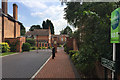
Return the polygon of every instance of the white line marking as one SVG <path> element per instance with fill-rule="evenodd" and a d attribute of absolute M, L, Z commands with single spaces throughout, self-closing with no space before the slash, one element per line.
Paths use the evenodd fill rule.
<path fill-rule="evenodd" d="M 42 69 L 47 63 L 50 59 L 52 56 L 52 54 L 47 61 L 41 66 L 43 67 L 39 67 L 41 68 L 32 76 L 30 80 L 33 80 L 36 76 Z"/>
<path fill-rule="evenodd" d="M 21 53 L 15 53 L 13 54 L 8 55 L 4 56 L 1 56 L 2 58 L 5 57 L 14 55 L 19 54 Z M 2 54 L 2 53 L 1 52 L 1 54 Z"/>

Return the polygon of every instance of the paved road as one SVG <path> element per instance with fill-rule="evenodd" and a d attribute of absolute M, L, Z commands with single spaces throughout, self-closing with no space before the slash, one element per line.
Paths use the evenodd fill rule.
<path fill-rule="evenodd" d="M 3 57 L 2 60 L 2 77 L 5 78 L 31 78 L 37 71 L 47 60 L 51 55 L 51 50 L 47 50 L 43 51 L 45 50 L 40 50 L 39 53 L 36 53 L 36 51 L 28 52 L 21 53 L 19 54 L 6 57 Z"/>

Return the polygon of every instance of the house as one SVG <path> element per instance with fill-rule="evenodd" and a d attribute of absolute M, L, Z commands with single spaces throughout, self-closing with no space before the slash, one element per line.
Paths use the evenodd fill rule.
<path fill-rule="evenodd" d="M 2 22 L 1 20 L 2 26 L 2 42 L 7 42 L 5 41 L 9 42 L 9 45 L 15 43 L 17 41 L 18 41 L 18 45 L 17 43 L 16 48 L 17 48 L 16 51 L 21 52 L 22 50 L 22 45 L 25 41 L 25 37 L 21 37 L 20 32 L 20 27 L 22 23 L 18 21 L 18 6 L 15 4 L 13 4 L 13 17 L 7 13 L 8 9 L 7 11 L 8 8 L 7 3 L 8 5 L 7 0 L 2 0 L 2 10 L 1 14 L 2 18 L 1 16 L 2 20 L 1 18 Z"/>
<path fill-rule="evenodd" d="M 62 35 L 52 35 L 52 42 L 51 40 L 52 44 L 54 41 L 54 37 L 57 37 L 57 45 L 60 46 L 58 45 L 63 45 L 65 42 L 66 44 L 66 42 L 68 35 L 60 34 Z"/>
<path fill-rule="evenodd" d="M 46 47 L 51 46 L 51 33 L 50 28 L 48 29 L 34 29 L 34 31 L 28 31 L 26 34 L 26 38 L 33 38 L 36 42 L 37 44 L 38 42 L 38 47 Z"/>

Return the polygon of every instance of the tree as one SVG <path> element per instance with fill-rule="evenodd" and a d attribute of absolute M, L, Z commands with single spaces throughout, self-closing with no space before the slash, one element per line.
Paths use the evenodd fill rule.
<path fill-rule="evenodd" d="M 60 31 L 60 34 L 68 34 L 66 35 L 72 34 L 72 30 L 68 25 L 65 29 Z"/>
<path fill-rule="evenodd" d="M 21 36 L 24 36 L 26 32 L 26 30 L 24 26 L 23 25 L 22 23 L 20 26 L 20 32 Z"/>
<path fill-rule="evenodd" d="M 33 31 L 35 29 L 42 29 L 40 25 L 32 25 L 29 30 L 29 31 Z"/>
<path fill-rule="evenodd" d="M 65 18 L 68 22 L 69 24 L 73 25 L 73 26 L 78 28 L 78 30 L 74 33 L 74 37 L 76 38 L 79 43 L 78 46 L 79 44 L 80 53 L 77 57 L 76 62 L 79 63 L 75 66 L 79 66 L 79 69 L 84 73 L 88 75 L 90 75 L 92 74 L 87 72 L 91 72 L 93 71 L 88 71 L 86 70 L 90 70 L 94 69 L 95 65 L 94 64 L 96 61 L 100 60 L 101 57 L 104 57 L 108 59 L 112 59 L 112 45 L 110 43 L 110 26 L 111 21 L 110 20 L 111 12 L 119 6 L 118 3 L 116 6 L 116 3 L 83 3 L 82 7 L 79 3 L 67 3 L 67 7 L 65 9 Z M 93 65 L 89 65 L 89 64 L 93 64 Z"/>
<path fill-rule="evenodd" d="M 50 26 L 51 32 L 51 34 L 54 34 L 54 26 L 52 22 L 50 22 L 52 21 L 48 19 L 45 21 L 43 21 L 42 25 L 43 29 L 48 29 Z"/>

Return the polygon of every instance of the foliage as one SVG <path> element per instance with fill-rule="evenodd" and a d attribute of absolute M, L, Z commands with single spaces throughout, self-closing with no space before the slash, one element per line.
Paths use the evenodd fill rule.
<path fill-rule="evenodd" d="M 71 50 L 69 51 L 69 55 L 71 58 L 73 54 L 78 53 L 78 51 Z"/>
<path fill-rule="evenodd" d="M 23 53 L 25 51 L 30 51 L 31 44 L 30 46 L 30 44 L 26 42 L 27 43 L 23 43 L 22 48 Z"/>
<path fill-rule="evenodd" d="M 17 48 L 17 46 L 19 43 L 18 39 L 17 41 L 14 41 L 10 43 L 9 40 L 4 41 L 8 43 L 10 47 L 10 51 L 12 52 L 16 52 Z"/>
<path fill-rule="evenodd" d="M 45 47 L 39 47 L 39 49 L 48 49 Z"/>
<path fill-rule="evenodd" d="M 49 46 L 48 49 L 52 49 L 53 48 Z"/>
<path fill-rule="evenodd" d="M 43 29 L 49 29 L 49 26 L 51 30 L 51 34 L 54 34 L 54 26 L 52 22 L 50 22 L 52 21 L 48 19 L 45 21 L 43 21 L 42 25 Z"/>
<path fill-rule="evenodd" d="M 59 45 L 59 47 L 62 47 L 62 45 Z"/>
<path fill-rule="evenodd" d="M 21 36 L 24 36 L 26 32 L 26 30 L 24 26 L 22 25 L 24 24 L 21 24 L 20 29 Z"/>
<path fill-rule="evenodd" d="M 0 56 L 4 56 L 12 54 L 15 54 L 15 52 L 6 52 L 1 54 L 0 55 Z"/>
<path fill-rule="evenodd" d="M 34 46 L 35 47 L 31 47 L 31 50 L 36 50 L 38 48 Z"/>
<path fill-rule="evenodd" d="M 64 30 L 60 31 L 60 34 L 65 34 L 69 35 L 72 34 L 72 30 L 68 25 Z"/>
<path fill-rule="evenodd" d="M 42 29 L 40 25 L 32 25 L 29 30 L 30 31 L 34 31 L 34 29 Z"/>
<path fill-rule="evenodd" d="M 74 35 L 73 35 L 77 40 L 78 45 L 79 47 L 80 53 L 79 55 L 73 54 L 72 58 L 74 59 L 76 65 L 80 70 L 81 72 L 88 76 L 91 76 L 92 71 L 90 70 L 93 70 L 95 66 L 94 63 L 102 57 L 104 57 L 108 59 L 112 59 L 112 45 L 110 43 L 110 26 L 111 21 L 110 20 L 111 12 L 116 9 L 119 5 L 120 4 L 112 3 L 83 3 L 83 5 L 81 5 L 78 3 L 67 3 L 67 7 L 65 9 L 65 18 L 68 22 L 68 23 L 72 25 L 76 28 L 78 28 L 78 30 L 74 32 Z M 96 73 L 94 72 L 93 72 L 94 74 Z"/>
<path fill-rule="evenodd" d="M 2 43 L 0 43 L 0 44 L 2 47 L 2 53 L 9 52 L 10 51 L 10 47 L 9 47 L 8 43 L 4 42 Z"/>
<path fill-rule="evenodd" d="M 63 47 L 64 47 L 64 51 L 69 54 L 69 51 L 74 49 L 72 47 L 70 48 L 69 46 L 68 48 L 66 42 Z"/>
<path fill-rule="evenodd" d="M 30 38 L 26 38 L 26 42 L 30 44 L 31 46 L 35 46 L 35 40 Z"/>

